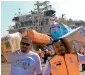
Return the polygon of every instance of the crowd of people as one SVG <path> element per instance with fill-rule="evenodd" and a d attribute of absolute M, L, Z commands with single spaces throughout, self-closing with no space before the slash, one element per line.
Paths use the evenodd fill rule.
<path fill-rule="evenodd" d="M 20 50 L 17 50 L 15 53 L 14 51 L 10 59 L 11 67 L 11 75 L 34 75 L 36 71 L 36 74 L 39 75 L 63 75 L 61 74 L 65 75 L 69 75 L 67 74 L 74 75 L 80 75 L 79 70 L 79 63 L 77 62 L 81 62 L 85 63 L 85 56 L 80 54 L 73 54 L 71 50 L 69 49 L 68 48 L 64 41 L 62 40 L 64 39 L 57 39 L 52 42 L 52 47 L 53 45 L 54 51 L 55 53 L 52 55 L 49 54 L 47 49 L 46 51 L 45 49 L 43 60 L 44 58 L 44 62 L 42 62 L 47 64 L 45 64 L 44 73 L 42 73 L 41 59 L 40 58 L 38 54 L 32 51 L 32 39 L 29 37 L 26 36 L 22 37 L 20 44 Z"/>

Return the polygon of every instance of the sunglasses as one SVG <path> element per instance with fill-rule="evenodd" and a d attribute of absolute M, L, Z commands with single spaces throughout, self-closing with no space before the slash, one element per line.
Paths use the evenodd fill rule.
<path fill-rule="evenodd" d="M 30 44 L 29 43 L 21 42 L 22 45 L 30 46 Z"/>

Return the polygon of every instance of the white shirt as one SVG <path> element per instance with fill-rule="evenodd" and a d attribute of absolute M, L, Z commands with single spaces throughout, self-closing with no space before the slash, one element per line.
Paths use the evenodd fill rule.
<path fill-rule="evenodd" d="M 47 59 L 44 71 L 44 75 L 50 75 L 50 70 L 51 66 L 48 60 Z M 78 61 L 81 63 L 85 63 L 85 55 L 82 55 L 78 53 Z"/>
<path fill-rule="evenodd" d="M 41 74 L 42 72 L 41 61 L 39 55 L 31 51 L 29 53 L 25 53 L 19 52 L 13 54 L 11 58 L 11 75 L 34 75 L 35 71 L 37 74 Z"/>

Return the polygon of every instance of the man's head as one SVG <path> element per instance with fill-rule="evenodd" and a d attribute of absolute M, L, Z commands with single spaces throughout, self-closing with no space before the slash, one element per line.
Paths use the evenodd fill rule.
<path fill-rule="evenodd" d="M 32 48 L 32 39 L 30 37 L 24 36 L 24 38 L 23 36 L 21 40 L 20 47 L 22 52 L 25 53 L 29 52 Z"/>
<path fill-rule="evenodd" d="M 64 43 L 63 39 L 57 39 L 52 42 L 52 43 L 54 50 L 57 55 L 62 55 L 68 52 L 65 42 Z"/>

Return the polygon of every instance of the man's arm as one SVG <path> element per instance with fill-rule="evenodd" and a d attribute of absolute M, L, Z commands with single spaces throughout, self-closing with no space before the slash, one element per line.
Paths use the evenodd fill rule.
<path fill-rule="evenodd" d="M 41 61 L 39 55 L 37 55 L 36 60 L 36 64 L 35 68 L 36 72 L 37 75 L 42 75 L 42 68 Z"/>

